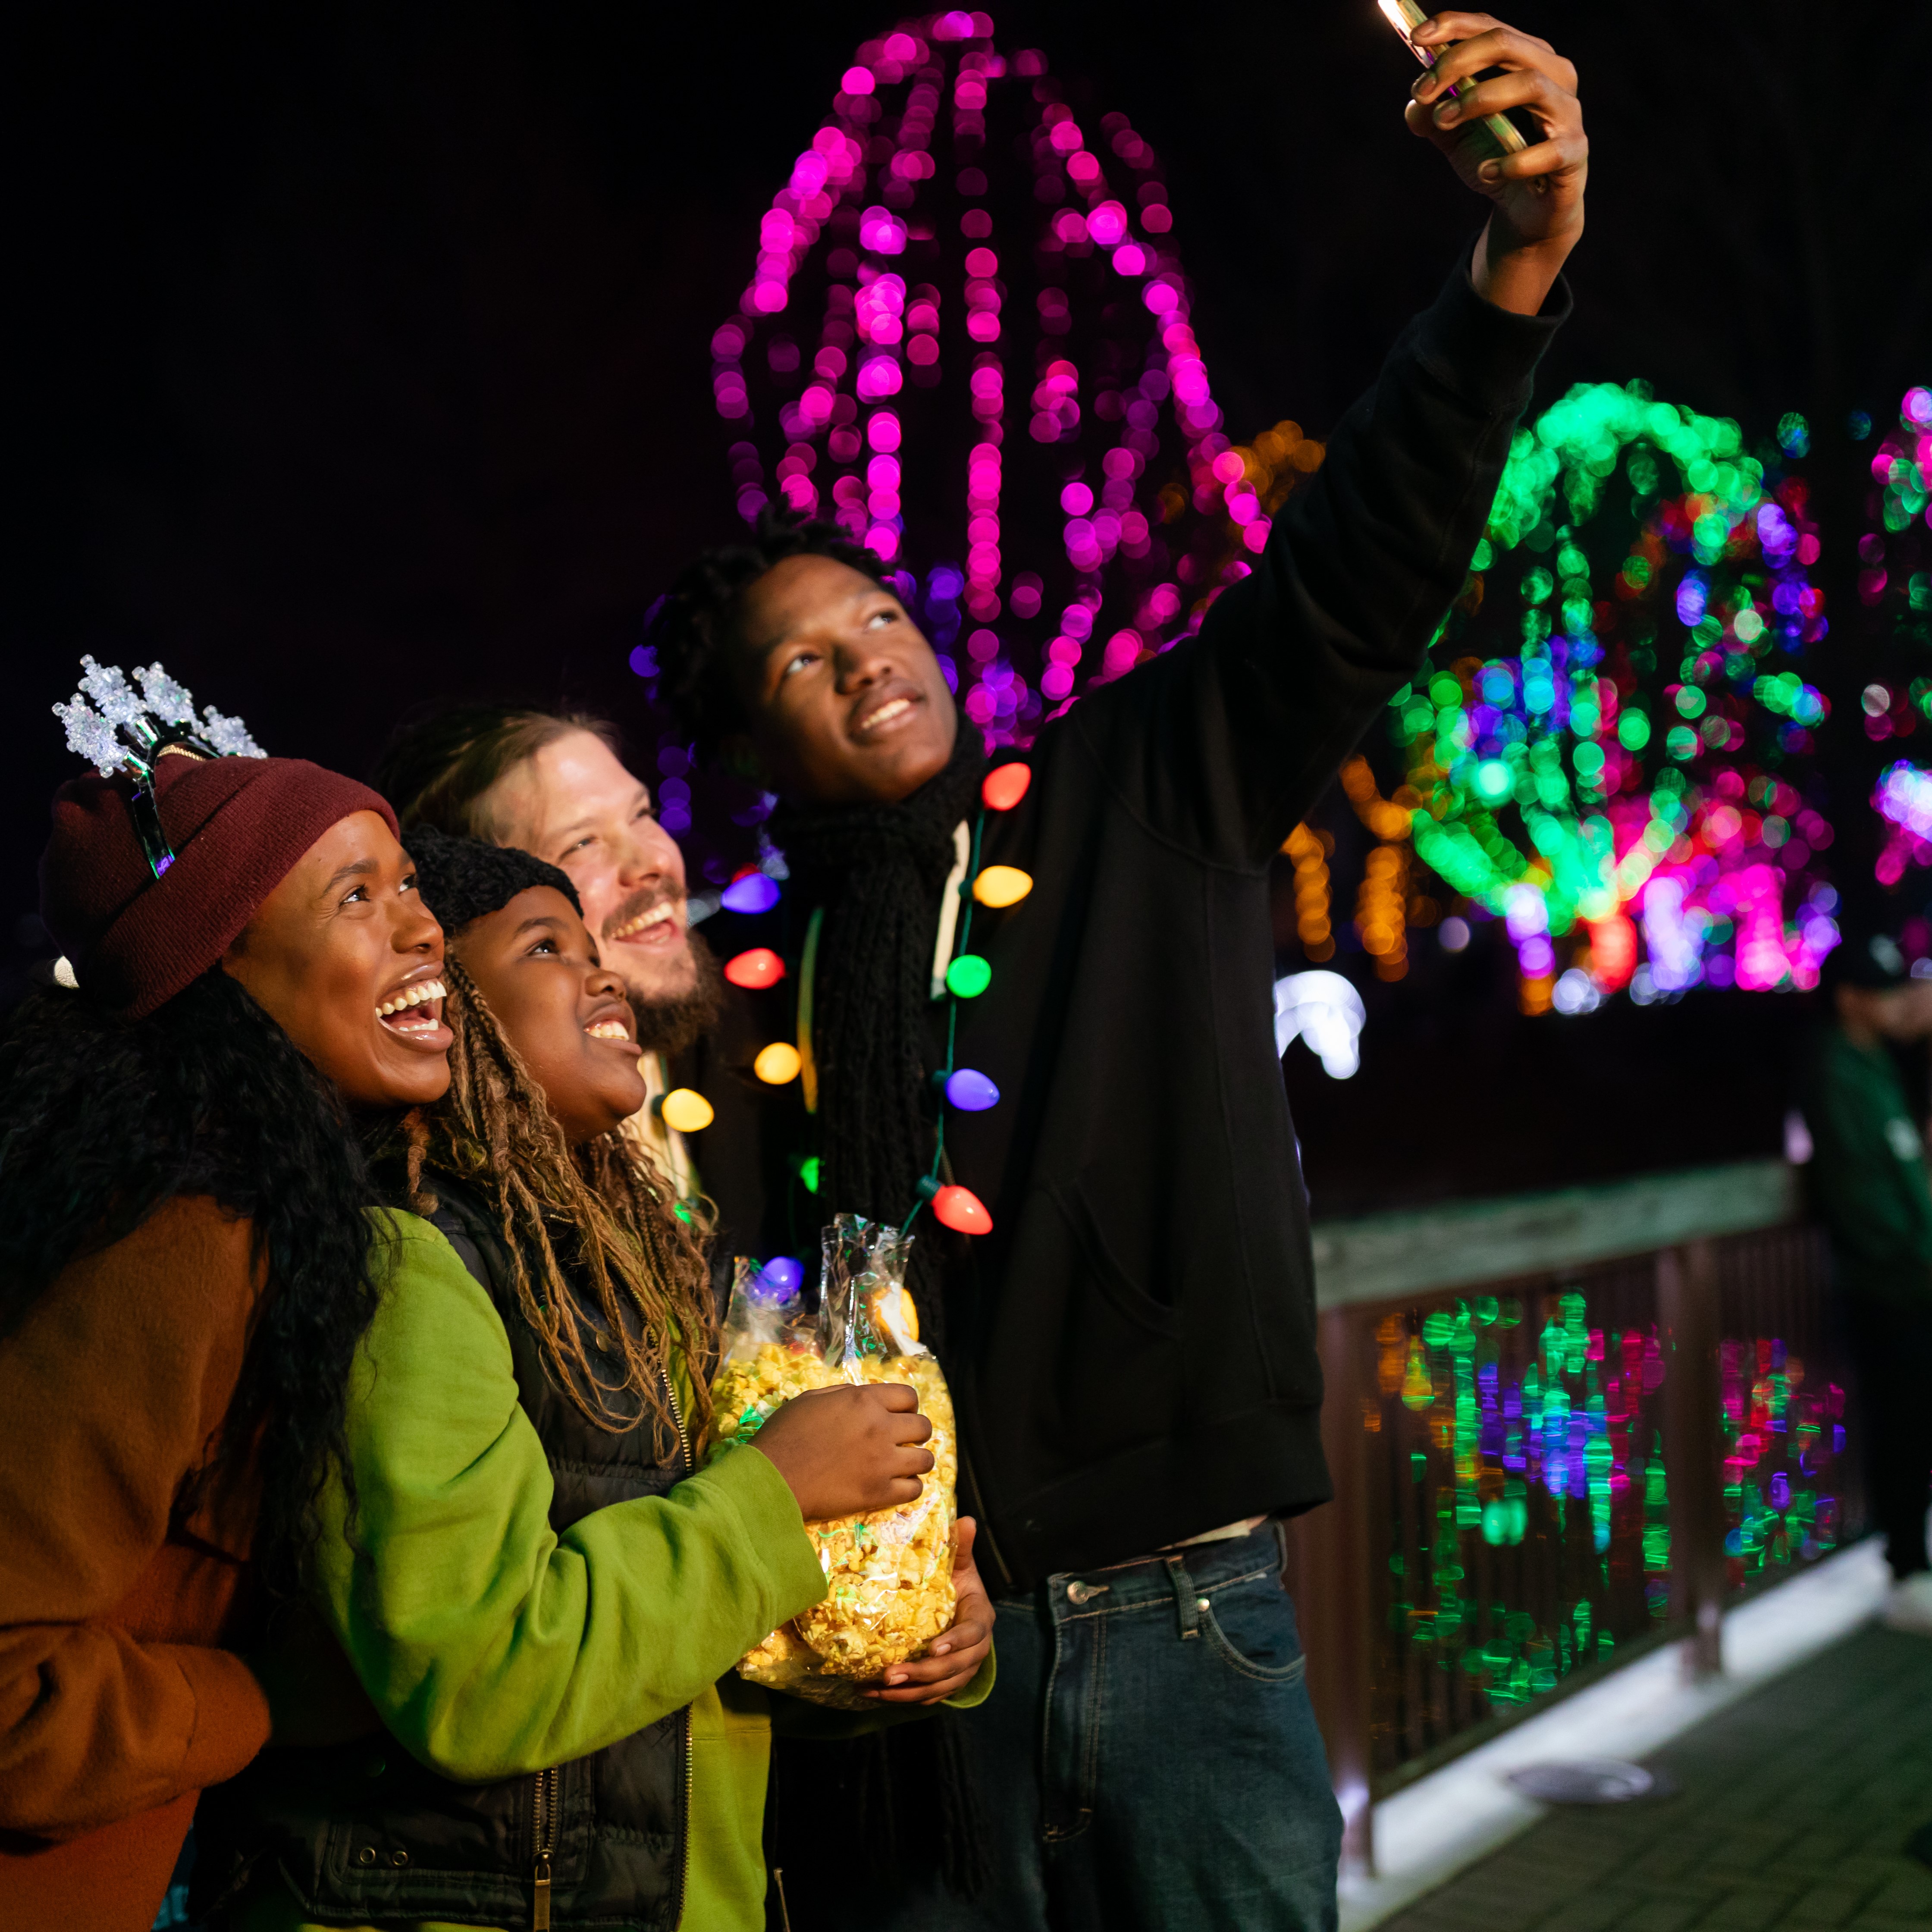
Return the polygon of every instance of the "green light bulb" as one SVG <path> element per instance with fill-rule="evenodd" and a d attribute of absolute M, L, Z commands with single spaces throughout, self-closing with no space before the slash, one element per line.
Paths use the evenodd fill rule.
<path fill-rule="evenodd" d="M 976 998 L 984 992 L 990 984 L 992 976 L 990 965 L 982 956 L 964 953 L 951 962 L 945 978 L 948 991 L 961 999 Z"/>

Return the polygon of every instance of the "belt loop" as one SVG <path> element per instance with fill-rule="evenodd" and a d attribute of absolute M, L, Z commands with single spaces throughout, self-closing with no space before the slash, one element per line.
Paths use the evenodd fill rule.
<path fill-rule="evenodd" d="M 1176 1553 L 1165 1558 L 1168 1578 L 1174 1597 L 1180 1637 L 1184 1640 L 1198 1637 L 1200 1616 L 1204 1600 L 1198 1597 L 1182 1556 Z"/>

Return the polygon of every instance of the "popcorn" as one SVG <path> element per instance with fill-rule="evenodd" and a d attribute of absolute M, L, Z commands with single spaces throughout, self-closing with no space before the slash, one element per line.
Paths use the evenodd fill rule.
<path fill-rule="evenodd" d="M 724 1361 L 712 1387 L 712 1444 L 748 1441 L 782 1403 L 808 1390 L 847 1383 L 904 1383 L 914 1388 L 934 1432 L 927 1445 L 936 1462 L 914 1503 L 853 1518 L 806 1524 L 828 1582 L 826 1598 L 747 1653 L 737 1668 L 748 1681 L 818 1702 L 855 1706 L 860 1689 L 936 1638 L 953 1621 L 952 1542 L 958 1466 L 956 1430 L 950 1394 L 936 1359 L 918 1342 L 910 1301 L 902 1286 L 907 1241 L 894 1231 L 843 1215 L 826 1234 L 826 1281 L 816 1334 L 808 1334 L 794 1306 L 760 1297 L 756 1264 L 741 1260 L 723 1340 Z"/>

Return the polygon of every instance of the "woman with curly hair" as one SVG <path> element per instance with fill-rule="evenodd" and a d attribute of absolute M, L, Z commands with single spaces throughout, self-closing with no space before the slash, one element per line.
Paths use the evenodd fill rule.
<path fill-rule="evenodd" d="M 529 854 L 417 828 L 410 834 L 427 899 L 448 928 L 452 1084 L 446 1099 L 386 1125 L 374 1148 L 410 1255 L 386 1292 L 352 1389 L 348 1434 L 359 1510 L 356 1532 L 328 1538 L 317 1567 L 320 1608 L 399 1748 L 274 1752 L 210 1802 L 198 1825 L 197 1907 L 246 1932 L 334 1925 L 688 1925 L 717 1932 L 762 1924 L 766 1880 L 760 1839 L 769 1744 L 764 1695 L 729 1675 L 742 1653 L 824 1594 L 824 1577 L 802 1522 L 910 1501 L 932 1461 L 910 1388 L 822 1390 L 781 1408 L 753 1444 L 694 1465 L 716 1326 L 705 1254 L 655 1170 L 619 1130 L 644 1102 L 634 1020 L 618 974 L 602 966 L 567 875 Z M 986 1657 L 990 1618 L 968 1570 L 951 1682 L 879 1693 L 884 1702 L 926 1702 L 964 1689 Z"/>
<path fill-rule="evenodd" d="M 178 698 L 149 717 L 118 676 L 90 665 L 89 688 L 134 723 L 136 756 L 96 715 L 85 747 L 104 771 L 62 788 L 41 869 L 44 919 L 65 954 L 55 982 L 30 995 L 0 1041 L 0 1924 L 142 1932 L 154 1921 L 201 1788 L 234 1775 L 268 1741 L 322 1736 L 352 1710 L 307 1698 L 236 1653 L 260 1638 L 265 1606 L 296 1592 L 313 1546 L 321 1485 L 342 1462 L 350 1364 L 377 1303 L 374 1196 L 349 1114 L 428 1104 L 448 1084 L 441 931 L 418 898 L 387 803 L 361 784 L 302 760 L 220 755 L 193 732 L 158 728 L 186 700 L 154 667 L 143 682 Z"/>

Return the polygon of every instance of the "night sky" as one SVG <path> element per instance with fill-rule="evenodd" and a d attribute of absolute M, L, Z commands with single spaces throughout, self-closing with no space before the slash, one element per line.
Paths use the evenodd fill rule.
<path fill-rule="evenodd" d="M 10 984 L 44 947 L 31 914 L 48 795 L 73 767 L 46 706 L 73 690 L 81 650 L 130 665 L 154 658 L 275 750 L 362 772 L 400 712 L 443 695 L 572 699 L 646 728 L 627 658 L 646 608 L 688 551 L 734 524 L 706 344 L 744 286 L 760 213 L 824 111 L 855 45 L 896 16 L 858 7 L 284 9 L 46 5 L 11 8 L 5 28 L 9 495 L 0 614 L 14 728 L 0 798 L 0 942 Z M 1594 149 L 1589 230 L 1572 271 L 1578 314 L 1545 366 L 1540 400 L 1579 380 L 1648 376 L 1660 393 L 1762 429 L 1786 409 L 1805 412 L 1825 448 L 1853 406 L 1887 415 L 1909 382 L 1932 379 L 1932 184 L 1924 75 L 1932 66 L 1927 9 L 1680 4 L 1519 10 L 1578 62 Z M 1322 434 L 1472 236 L 1480 212 L 1400 118 L 1413 65 L 1367 0 L 1180 8 L 1089 1 L 994 9 L 1000 44 L 1044 47 L 1078 111 L 1122 108 L 1162 154 L 1216 394 L 1238 437 L 1287 416 Z M 1294 1048 L 1288 1064 L 1318 1204 L 1556 1179 L 1550 1137 L 1574 1150 L 1607 1105 L 1592 1089 L 1668 1083 L 1687 1057 L 1738 1095 L 1731 1128 L 1622 1135 L 1586 1168 L 1646 1167 L 1768 1144 L 1795 1000 L 1724 994 L 1570 1024 L 1561 1082 L 1538 1079 L 1556 1022 L 1514 1021 L 1505 983 L 1474 960 L 1427 983 L 1376 991 L 1370 1062 L 1345 1090 Z M 1469 1087 L 1486 1168 L 1437 1157 L 1421 1068 Z"/>

